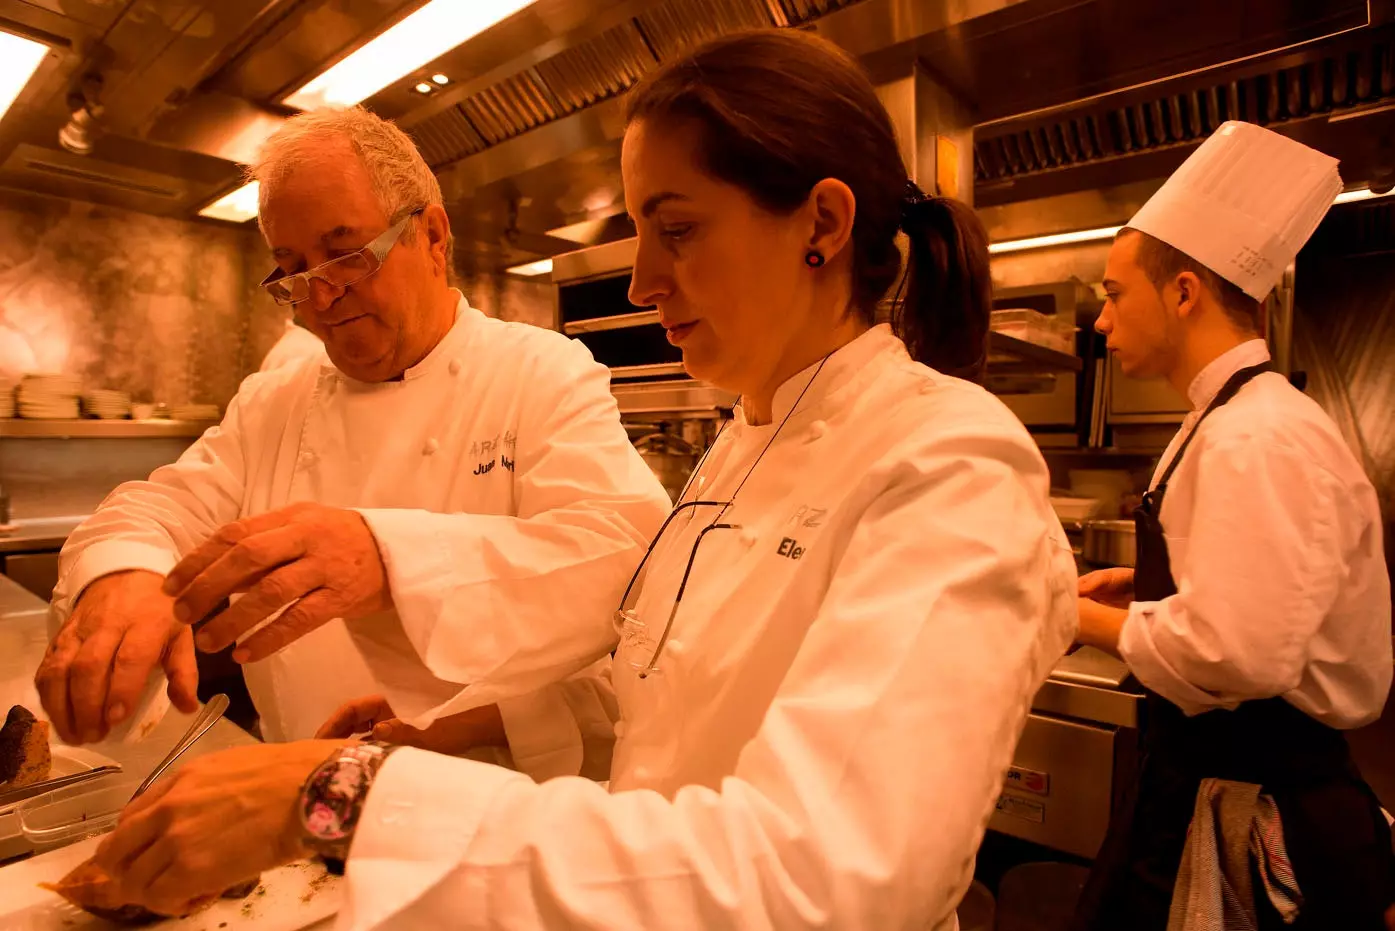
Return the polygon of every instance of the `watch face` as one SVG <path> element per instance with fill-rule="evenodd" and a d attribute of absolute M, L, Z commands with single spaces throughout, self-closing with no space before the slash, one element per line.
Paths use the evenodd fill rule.
<path fill-rule="evenodd" d="M 308 783 L 303 798 L 302 820 L 306 830 L 312 837 L 324 842 L 332 843 L 352 836 L 361 807 L 360 802 L 367 788 L 368 776 L 364 762 L 347 758 L 334 759 L 320 767 Z"/>

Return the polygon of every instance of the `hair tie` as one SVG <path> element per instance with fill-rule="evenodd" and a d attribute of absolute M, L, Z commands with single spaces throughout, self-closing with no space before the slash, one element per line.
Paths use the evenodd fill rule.
<path fill-rule="evenodd" d="M 905 186 L 902 201 L 902 228 L 906 229 L 913 224 L 918 225 L 934 201 L 912 180 L 908 179 Z"/>

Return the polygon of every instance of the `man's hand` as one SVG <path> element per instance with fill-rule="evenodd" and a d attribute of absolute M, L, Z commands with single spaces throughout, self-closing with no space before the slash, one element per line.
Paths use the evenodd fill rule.
<path fill-rule="evenodd" d="M 197 710 L 198 675 L 190 629 L 174 621 L 171 598 L 161 592 L 162 580 L 158 573 L 136 570 L 103 576 L 86 587 L 69 618 L 57 633 L 37 671 L 34 683 L 49 718 L 63 741 L 74 744 L 99 741 L 133 712 L 155 667 L 162 666 L 168 680 L 168 694 L 175 707 L 186 713 Z"/>
<path fill-rule="evenodd" d="M 1134 569 L 1121 567 L 1094 571 L 1080 577 L 1078 583 L 1078 595 L 1112 607 L 1126 609 L 1134 599 Z"/>
<path fill-rule="evenodd" d="M 195 639 L 199 649 L 210 652 L 220 651 L 283 607 L 291 605 L 282 615 L 239 645 L 233 656 L 240 664 L 261 660 L 332 619 L 358 617 L 392 607 L 385 568 L 373 535 L 359 513 L 344 509 L 304 503 L 229 523 L 182 560 L 165 580 L 164 592 L 175 597 L 175 618 L 188 625 L 204 619 L 223 599 L 241 591 L 247 594 L 201 629 Z"/>
<path fill-rule="evenodd" d="M 372 696 L 348 702 L 337 709 L 315 735 L 317 739 L 342 739 L 370 732 L 373 739 L 397 745 L 414 747 L 450 755 L 461 755 L 476 746 L 504 746 L 507 742 L 498 706 L 492 704 L 438 719 L 424 729 L 410 727 L 395 716 L 391 708 L 382 696 Z"/>
<path fill-rule="evenodd" d="M 122 899 L 162 914 L 181 914 L 190 901 L 205 895 L 217 895 L 230 886 L 257 877 L 261 872 L 309 855 L 303 839 L 298 809 L 301 786 L 314 770 L 348 742 L 303 741 L 298 743 L 242 747 L 203 756 L 187 763 L 125 809 L 114 832 L 99 845 L 94 860 L 118 882 Z"/>

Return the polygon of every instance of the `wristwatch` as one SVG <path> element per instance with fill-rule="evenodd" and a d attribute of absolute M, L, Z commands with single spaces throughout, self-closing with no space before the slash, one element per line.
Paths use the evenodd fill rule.
<path fill-rule="evenodd" d="M 396 747 L 377 741 L 368 742 L 345 747 L 335 753 L 315 770 L 303 785 L 300 798 L 300 818 L 304 837 L 309 847 L 328 861 L 342 861 L 346 858 L 364 805 L 375 776 L 383 763 Z"/>

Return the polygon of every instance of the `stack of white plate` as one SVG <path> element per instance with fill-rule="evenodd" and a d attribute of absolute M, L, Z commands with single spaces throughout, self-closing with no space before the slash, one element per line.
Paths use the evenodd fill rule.
<path fill-rule="evenodd" d="M 221 415 L 219 406 L 215 404 L 205 404 L 192 403 L 173 406 L 170 411 L 171 419 L 183 421 L 212 421 L 219 420 Z"/>
<path fill-rule="evenodd" d="M 16 412 L 15 391 L 15 385 L 11 382 L 0 380 L 0 419 L 13 418 Z"/>
<path fill-rule="evenodd" d="M 81 392 L 81 376 L 62 374 L 30 374 L 24 376 L 17 391 L 17 406 L 20 417 L 31 419 L 76 419 L 79 415 L 79 396 Z"/>
<path fill-rule="evenodd" d="M 82 406 L 85 414 L 100 419 L 120 419 L 128 417 L 131 412 L 131 398 L 129 393 L 108 389 L 93 389 L 82 394 Z"/>

